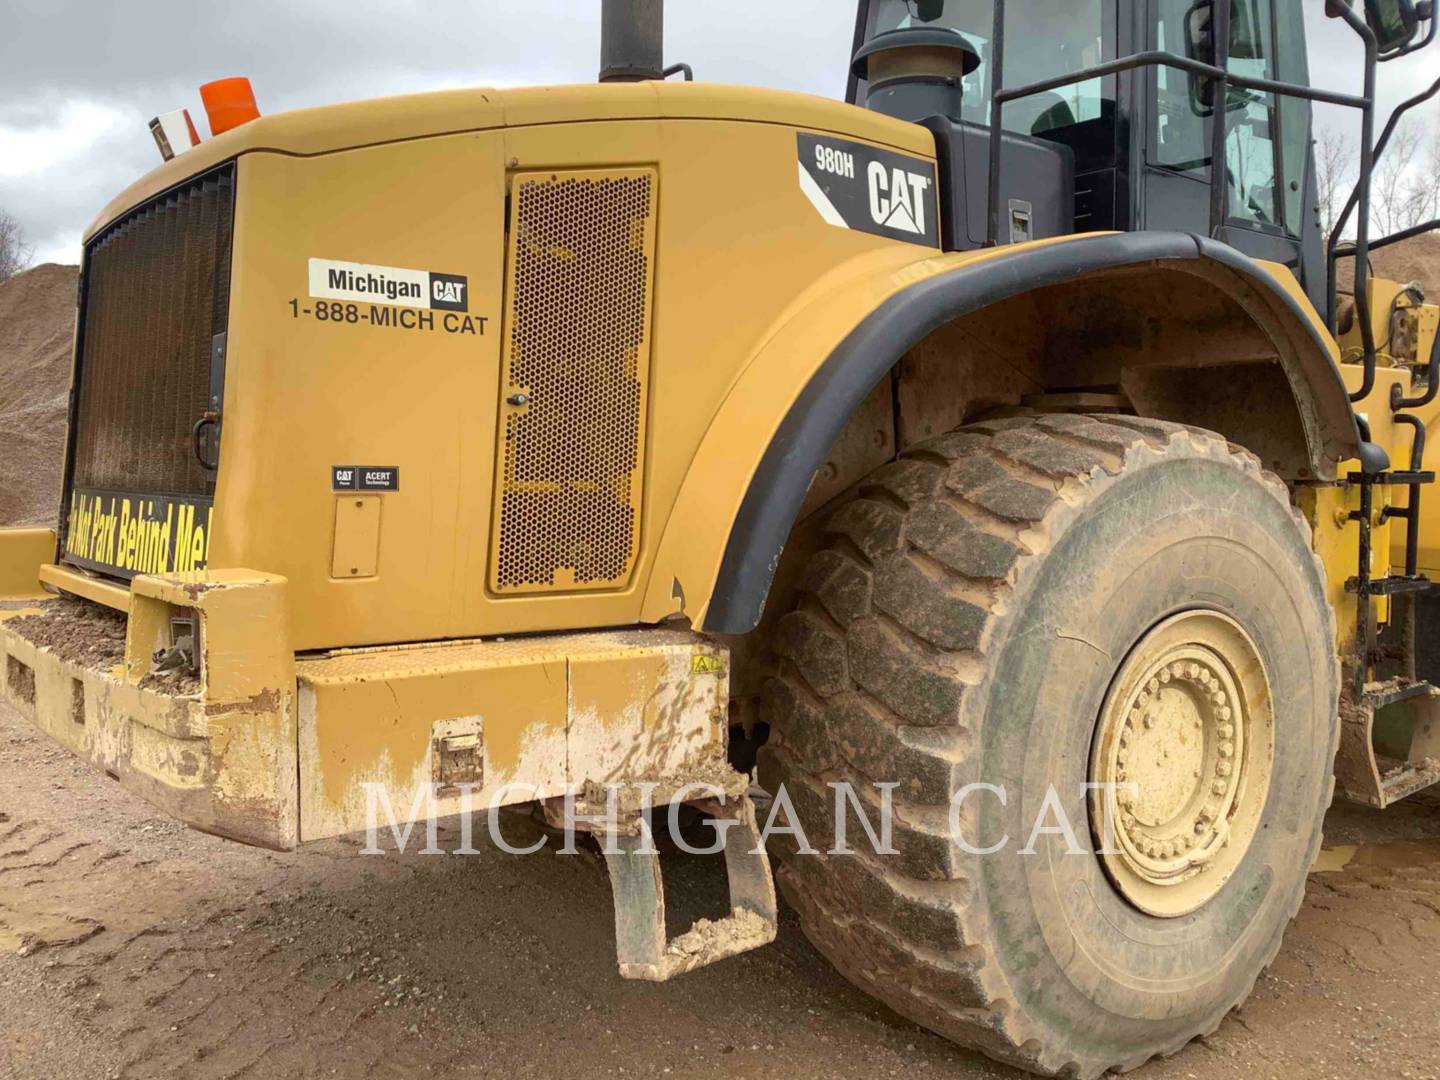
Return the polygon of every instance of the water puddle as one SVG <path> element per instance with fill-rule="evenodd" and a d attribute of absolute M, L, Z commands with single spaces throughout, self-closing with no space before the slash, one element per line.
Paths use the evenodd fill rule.
<path fill-rule="evenodd" d="M 1343 845 L 1321 851 L 1310 870 L 1310 874 L 1337 873 L 1360 867 L 1401 868 L 1440 863 L 1440 839 L 1430 839 L 1354 845 Z"/>

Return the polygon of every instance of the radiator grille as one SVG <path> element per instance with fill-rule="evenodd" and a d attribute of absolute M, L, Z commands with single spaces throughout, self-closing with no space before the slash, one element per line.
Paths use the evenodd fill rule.
<path fill-rule="evenodd" d="M 650 169 L 519 175 L 513 186 L 499 454 L 500 466 L 491 584 L 497 593 L 617 587 L 628 582 L 639 542 L 646 387 L 648 381 L 656 174 Z"/>
<path fill-rule="evenodd" d="M 228 314 L 234 193 L 233 164 L 173 190 L 134 211 L 92 240 L 88 248 L 73 451 L 73 487 L 143 494 L 206 495 L 214 477 L 199 464 L 193 449 L 192 428 L 209 406 L 213 336 L 225 331 Z"/>

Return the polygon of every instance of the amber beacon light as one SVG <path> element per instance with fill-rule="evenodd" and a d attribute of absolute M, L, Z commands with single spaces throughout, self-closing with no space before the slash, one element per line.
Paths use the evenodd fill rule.
<path fill-rule="evenodd" d="M 260 114 L 250 82 L 246 77 L 233 77 L 210 82 L 200 87 L 200 93 L 207 115 L 212 135 L 216 136 L 258 118 Z"/>

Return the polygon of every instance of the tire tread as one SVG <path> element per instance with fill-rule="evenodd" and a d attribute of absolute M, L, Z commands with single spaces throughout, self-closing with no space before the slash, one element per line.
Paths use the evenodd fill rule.
<path fill-rule="evenodd" d="M 829 783 L 847 779 L 862 785 L 904 778 L 893 790 L 896 858 L 786 859 L 779 881 L 812 941 L 848 979 L 916 1021 L 1007 1063 L 1047 1074 L 1093 1076 L 1113 1067 L 1128 1070 L 1216 1028 L 1235 1001 L 1171 1046 L 1124 1060 L 1080 1060 L 1045 1041 L 1019 1011 L 990 950 L 984 905 L 975 903 L 964 865 L 945 828 L 948 801 L 978 744 L 965 699 L 984 680 L 986 652 L 1009 613 L 1014 584 L 1045 554 L 1067 520 L 1140 457 L 1184 453 L 1224 458 L 1260 481 L 1287 507 L 1309 545 L 1309 529 L 1281 480 L 1264 471 L 1255 456 L 1216 435 L 1182 425 L 1133 417 L 1052 414 L 979 423 L 939 437 L 874 473 L 826 525 L 833 543 L 804 576 L 802 608 L 782 623 L 779 652 L 789 660 L 765 692 L 761 713 L 773 732 L 760 760 L 767 787 L 783 781 L 812 846 L 824 841 Z M 1263 961 L 1268 966 L 1281 944 L 1278 932 Z M 819 738 L 830 744 L 822 753 L 808 747 Z"/>

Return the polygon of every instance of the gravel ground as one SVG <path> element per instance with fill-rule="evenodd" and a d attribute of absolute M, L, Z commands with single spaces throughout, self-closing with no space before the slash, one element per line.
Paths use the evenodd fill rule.
<path fill-rule="evenodd" d="M 510 856 L 493 849 L 474 857 L 361 856 L 356 841 L 325 842 L 291 854 L 268 853 L 186 830 L 76 760 L 0 705 L 0 1077 L 44 1078 L 462 1076 L 1019 1077 L 912 1025 L 848 987 L 812 950 L 787 911 L 775 945 L 662 986 L 623 982 L 614 974 L 609 887 L 598 857 Z M 1418 803 L 1380 815 L 1351 809 L 1331 811 L 1329 872 L 1312 874 L 1309 899 L 1278 960 L 1245 1005 L 1213 1036 L 1132 1075 L 1142 1078 L 1437 1077 L 1440 1057 L 1440 808 Z M 675 857 L 665 864 L 673 915 L 683 921 L 723 905 L 721 867 L 714 859 Z"/>

